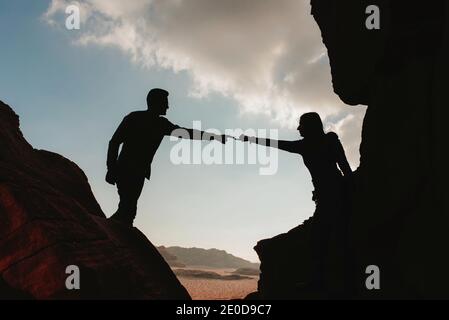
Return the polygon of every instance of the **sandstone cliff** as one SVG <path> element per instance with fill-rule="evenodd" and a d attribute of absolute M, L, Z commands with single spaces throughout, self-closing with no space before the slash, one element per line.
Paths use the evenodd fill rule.
<path fill-rule="evenodd" d="M 448 298 L 449 276 L 449 257 L 446 250 L 449 242 L 449 155 L 447 151 L 449 108 L 449 2 L 442 0 L 434 0 L 419 4 L 390 0 L 312 0 L 312 13 L 321 30 L 330 60 L 334 92 L 347 104 L 368 106 L 363 125 L 360 166 L 357 171 L 356 188 L 352 203 L 352 210 L 346 223 L 348 243 L 344 250 L 349 256 L 350 270 L 338 271 L 329 263 L 328 272 L 341 279 L 345 273 L 351 276 L 346 282 L 335 287 L 339 291 L 356 298 Z M 295 288 L 296 282 L 286 280 L 285 273 L 304 272 L 298 263 L 308 265 L 308 255 L 298 248 L 298 256 L 282 254 L 281 248 L 289 243 L 293 247 L 307 247 L 307 228 L 299 227 L 297 232 L 261 242 L 256 248 L 261 260 L 262 273 L 259 294 L 264 297 L 297 297 L 301 295 Z M 365 26 L 367 5 L 376 5 L 380 8 L 381 30 L 368 30 Z M 381 290 L 367 290 L 365 283 L 367 275 L 365 271 L 368 265 L 376 265 L 380 268 Z M 295 267 L 275 269 L 280 265 L 286 265 L 290 259 Z M 308 279 L 304 273 L 292 280 Z"/>
<path fill-rule="evenodd" d="M 57 154 L 47 151 L 34 149 L 24 138 L 19 127 L 19 118 L 10 107 L 0 101 L 0 298 L 71 299 L 96 299 L 103 298 L 120 299 L 190 299 L 188 294 L 157 250 L 143 234 L 135 228 L 127 228 L 106 219 L 94 197 L 85 175 L 77 165 Z M 65 272 L 68 265 L 77 265 L 80 270 L 80 290 L 67 290 L 65 281 L 68 276 Z"/>

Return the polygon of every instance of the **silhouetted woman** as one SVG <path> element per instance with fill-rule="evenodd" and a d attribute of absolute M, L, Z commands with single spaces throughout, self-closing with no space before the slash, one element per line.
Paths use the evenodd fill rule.
<path fill-rule="evenodd" d="M 319 115 L 313 112 L 302 115 L 299 122 L 298 130 L 303 139 L 294 141 L 288 141 L 268 139 L 261 139 L 242 135 L 239 139 L 277 148 L 301 155 L 306 166 L 311 174 L 314 188 L 313 199 L 316 204 L 316 210 L 313 217 L 312 246 L 312 277 L 313 286 L 322 289 L 325 280 L 323 280 L 324 264 L 328 255 L 329 242 L 331 233 L 342 217 L 346 201 L 344 177 L 351 179 L 352 171 L 346 158 L 344 150 L 335 132 L 324 133 L 322 122 Z"/>

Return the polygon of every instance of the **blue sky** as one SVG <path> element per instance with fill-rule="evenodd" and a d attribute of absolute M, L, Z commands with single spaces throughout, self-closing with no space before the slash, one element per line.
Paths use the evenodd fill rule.
<path fill-rule="evenodd" d="M 193 120 L 201 120 L 203 127 L 223 130 L 229 128 L 280 129 L 279 134 L 284 140 L 300 138 L 292 125 L 298 115 L 316 103 L 321 106 L 328 127 L 336 129 L 351 150 L 352 164 L 356 166 L 359 134 L 360 123 L 363 116 L 358 109 L 343 106 L 333 95 L 330 80 L 322 81 L 329 71 L 326 57 L 313 62 L 318 69 L 304 70 L 310 81 L 296 83 L 299 87 L 305 83 L 315 85 L 298 97 L 293 73 L 286 73 L 297 60 L 287 57 L 292 48 L 267 43 L 265 49 L 272 46 L 276 56 L 283 55 L 270 74 L 270 88 L 281 87 L 276 81 L 283 79 L 282 91 L 268 92 L 259 82 L 271 57 L 267 55 L 258 57 L 265 63 L 250 63 L 261 49 L 247 45 L 248 39 L 236 39 L 243 45 L 223 56 L 213 56 L 215 44 L 220 54 L 223 40 L 218 44 L 212 39 L 221 39 L 222 31 L 239 22 L 240 17 L 216 17 L 224 23 L 210 29 L 204 51 L 190 45 L 191 41 L 150 43 L 159 33 L 171 30 L 163 39 L 194 39 L 199 29 L 191 25 L 192 32 L 177 34 L 176 25 L 146 26 L 145 31 L 151 30 L 151 35 L 136 33 L 142 40 L 123 45 L 127 32 L 114 37 L 125 28 L 96 32 L 101 26 L 97 20 L 118 21 L 116 25 L 134 27 L 122 21 L 134 21 L 136 9 L 121 16 L 124 2 L 111 1 L 105 9 L 101 0 L 79 1 L 88 5 L 89 13 L 82 11 L 90 19 L 96 15 L 96 19 L 83 21 L 81 30 L 68 31 L 64 27 L 64 15 L 58 10 L 44 17 L 52 1 L 0 1 L 0 36 L 2 43 L 0 54 L 0 99 L 11 106 L 20 116 L 23 134 L 35 148 L 55 151 L 76 162 L 86 173 L 95 195 L 107 217 L 115 211 L 118 201 L 115 188 L 104 182 L 107 143 L 123 116 L 132 111 L 145 108 L 145 97 L 150 88 L 161 87 L 170 91 L 170 107 L 167 116 L 172 122 L 191 128 Z M 258 165 L 175 165 L 170 162 L 169 152 L 175 143 L 165 138 L 154 159 L 151 181 L 147 182 L 139 203 L 139 211 L 135 224 L 156 245 L 217 248 L 256 262 L 258 258 L 252 248 L 258 240 L 285 232 L 297 225 L 313 213 L 314 205 L 311 199 L 312 187 L 309 174 L 298 156 L 280 152 L 278 173 L 271 176 L 260 176 Z M 309 36 L 309 30 L 305 28 L 301 40 L 315 41 L 318 54 L 320 42 Z M 166 10 L 168 17 L 173 8 L 145 6 L 148 11 Z M 298 19 L 313 23 L 305 12 L 298 12 Z M 259 8 L 261 14 L 271 15 L 269 8 Z M 136 0 L 129 3 L 147 5 L 144 0 Z M 63 7 L 67 3 L 61 0 L 52 3 Z M 157 54 L 146 55 L 151 45 Z M 243 60 L 250 59 L 240 67 L 239 50 Z M 79 40 L 87 36 L 92 39 L 81 44 Z M 109 32 L 109 43 L 101 40 Z M 256 25 L 251 37 L 257 38 Z M 242 26 L 242 33 L 252 29 Z M 280 100 L 275 92 L 283 92 Z M 331 97 L 322 102 L 323 96 Z"/>

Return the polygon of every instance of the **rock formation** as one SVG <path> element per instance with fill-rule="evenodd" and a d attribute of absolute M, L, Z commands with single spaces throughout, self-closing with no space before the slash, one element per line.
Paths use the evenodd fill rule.
<path fill-rule="evenodd" d="M 347 223 L 349 244 L 345 252 L 350 252 L 351 278 L 343 287 L 350 298 L 448 298 L 449 276 L 449 259 L 446 246 L 449 242 L 449 175 L 448 131 L 445 124 L 449 118 L 449 2 L 442 0 L 434 0 L 419 4 L 390 0 L 312 0 L 312 13 L 320 28 L 330 61 L 334 91 L 348 105 L 368 105 L 363 125 L 360 166 L 357 171 L 357 184 L 353 202 L 352 214 Z M 284 259 L 291 259 L 291 253 L 282 255 L 276 239 L 260 242 L 256 248 L 261 260 L 261 281 L 259 291 L 260 296 L 275 298 L 286 294 L 294 298 L 294 283 L 286 281 L 279 285 L 280 274 L 272 270 Z M 381 30 L 368 30 L 365 25 L 366 9 L 369 5 L 376 5 L 380 8 Z M 380 268 L 380 290 L 366 290 L 366 268 L 371 264 Z M 300 229 L 296 236 L 282 236 L 281 245 L 299 246 L 305 241 Z M 301 260 L 302 251 L 298 249 L 299 256 L 292 260 Z M 302 263 L 307 264 L 307 255 L 303 255 Z"/>
<path fill-rule="evenodd" d="M 157 250 L 143 234 L 135 228 L 128 228 L 107 219 L 95 199 L 83 171 L 74 163 L 55 153 L 34 149 L 24 138 L 19 128 L 19 118 L 10 107 L 0 101 L 0 298 L 69 299 L 97 299 L 101 298 L 122 299 L 190 299 L 188 294 Z M 80 271 L 80 290 L 68 290 L 65 283 L 68 276 L 65 268 L 70 265 L 77 265 Z"/>

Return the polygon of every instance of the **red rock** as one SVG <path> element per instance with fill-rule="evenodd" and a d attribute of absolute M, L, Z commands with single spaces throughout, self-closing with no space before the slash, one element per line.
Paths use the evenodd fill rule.
<path fill-rule="evenodd" d="M 191 299 L 188 294 L 157 250 L 145 236 L 136 228 L 128 228 L 117 223 L 106 219 L 91 190 L 86 176 L 76 164 L 55 153 L 34 149 L 24 138 L 19 128 L 19 118 L 10 107 L 0 102 L 0 299 L 30 298 L 41 299 Z M 80 290 L 68 290 L 65 285 L 65 281 L 68 276 L 65 272 L 67 265 L 77 265 L 80 269 Z"/>

